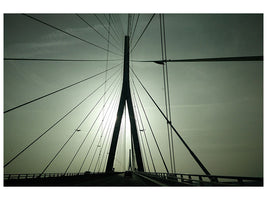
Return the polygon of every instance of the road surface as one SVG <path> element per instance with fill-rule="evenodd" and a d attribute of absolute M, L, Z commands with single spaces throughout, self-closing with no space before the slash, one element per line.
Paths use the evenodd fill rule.
<path fill-rule="evenodd" d="M 132 176 L 127 176 L 126 177 L 124 173 L 116 173 L 112 174 L 92 174 L 79 176 L 61 177 L 50 177 L 38 179 L 39 178 L 31 179 L 23 179 L 9 180 L 5 180 L 4 185 L 7 186 L 159 186 L 158 182 L 152 180 L 148 178 L 143 178 L 135 174 L 132 174 Z"/>
<path fill-rule="evenodd" d="M 96 179 L 86 180 L 82 182 L 75 184 L 75 186 L 158 186 L 157 184 L 148 180 L 144 178 L 139 177 L 139 176 L 134 174 L 131 176 L 125 176 L 124 173 L 119 173 L 121 174 L 115 174 L 107 176 L 100 177 Z"/>

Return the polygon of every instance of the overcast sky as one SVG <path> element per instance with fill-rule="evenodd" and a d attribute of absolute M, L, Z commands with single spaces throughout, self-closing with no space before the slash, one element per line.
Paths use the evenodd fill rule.
<path fill-rule="evenodd" d="M 173 124 L 187 143 L 210 172 L 215 175 L 263 176 L 263 62 L 202 62 L 200 63 L 168 63 L 172 119 Z M 244 56 L 263 56 L 263 15 L 249 14 L 211 14 L 207 15 L 191 14 L 165 14 L 167 53 L 168 59 Z M 74 38 L 23 15 L 4 15 L 4 58 L 11 58 L 100 59 L 107 59 L 107 52 Z M 29 61 L 4 61 L 4 110 L 8 109 L 100 72 L 106 69 L 106 62 L 51 62 Z M 17 109 L 4 115 L 4 159 L 5 163 L 46 130 L 57 120 L 106 80 L 104 74 L 93 79 L 36 102 Z M 105 91 L 103 87 L 76 110 L 9 165 L 5 169 L 5 173 L 41 172 L 72 133 Z M 32 16 L 107 49 L 107 42 L 77 16 L 72 14 L 48 15 L 37 14 Z M 162 109 L 165 109 L 162 72 L 161 66 L 154 63 L 145 63 L 131 62 L 133 68 L 145 86 Z M 131 60 L 161 60 L 159 17 L 156 15 L 131 55 Z M 86 134 L 103 105 L 103 101 L 82 126 L 47 170 L 47 172 L 64 172 Z M 166 124 L 161 115 L 142 89 L 134 79 L 151 123 L 153 130 L 168 166 L 170 169 Z M 175 134 L 174 137 L 176 173 L 203 173 Z M 127 169 L 129 144 L 129 128 L 125 138 L 121 132 L 114 166 L 117 171 Z M 77 172 L 97 130 L 99 119 L 70 168 L 69 172 Z M 158 171 L 165 171 L 148 126 L 143 116 L 146 133 Z M 95 149 L 98 149 L 90 170 L 94 169 L 105 135 L 103 134 L 99 144 L 94 144 L 82 170 L 87 171 Z M 93 14 L 80 15 L 100 33 L 107 36 L 107 32 Z M 133 45 L 152 16 L 141 14 L 133 39 Z M 118 37 L 111 31 L 113 35 L 110 39 L 114 46 L 110 45 L 110 50 L 116 53 L 122 54 L 115 46 L 122 50 L 124 37 L 120 34 L 117 42 L 113 39 Z M 120 18 L 125 34 L 127 25 L 127 15 L 116 15 L 115 27 L 121 32 L 120 26 L 116 24 Z M 122 57 L 109 53 L 109 59 L 120 59 L 108 63 L 109 68 L 122 62 Z M 107 73 L 107 77 L 121 72 L 121 66 Z M 107 89 L 114 79 L 116 84 L 121 85 L 121 73 L 118 80 L 112 78 L 107 84 Z M 104 15 L 97 15 L 107 27 L 109 27 Z M 118 102 L 119 96 L 107 103 Z M 150 169 L 153 168 L 149 160 Z M 109 91 L 104 98 L 109 96 Z M 116 110 L 111 112 L 116 115 Z"/>

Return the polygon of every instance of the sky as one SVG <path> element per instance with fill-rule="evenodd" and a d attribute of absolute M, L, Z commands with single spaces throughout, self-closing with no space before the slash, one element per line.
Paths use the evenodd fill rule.
<path fill-rule="evenodd" d="M 212 175 L 263 176 L 263 62 L 226 62 L 168 63 L 172 124 Z M 112 77 L 109 82 L 86 101 L 82 105 L 4 169 L 4 173 L 40 173 L 72 133 L 76 133 L 71 140 L 45 172 L 64 172 L 66 168 L 106 100 L 108 105 L 114 103 L 117 107 L 122 77 L 122 64 L 120 66 L 99 76 L 46 98 L 4 114 L 4 163 L 8 161 L 47 129 L 57 120 L 105 81 L 105 77 Z M 122 62 L 122 56 L 115 55 L 72 37 L 23 15 L 17 14 L 5 14 L 4 19 L 4 58 L 34 58 L 79 59 L 118 59 L 114 61 L 86 62 L 4 61 L 4 110 L 8 109 L 93 75 Z M 176 59 L 242 56 L 263 56 L 263 15 L 259 14 L 165 14 L 167 59 Z M 107 49 L 107 42 L 77 16 L 73 14 L 37 14 L 32 16 Z M 131 62 L 131 66 L 160 107 L 165 110 L 164 98 L 162 66 L 154 63 Z M 161 51 L 159 17 L 156 15 L 130 56 L 130 60 L 161 60 Z M 132 75 L 163 155 L 168 167 L 170 167 L 166 123 L 156 108 Z M 197 165 L 176 135 L 173 135 L 175 152 L 176 173 L 204 174 Z M 129 121 L 127 119 L 125 132 L 123 120 L 114 166 L 118 172 L 127 169 L 130 138 Z M 105 131 L 95 137 L 99 143 L 94 143 L 82 169 L 93 171 L 97 162 L 98 155 L 106 155 L 103 141 L 110 139 L 110 134 L 105 135 Z M 123 55 L 114 45 L 123 51 L 123 37 L 127 30 L 127 14 L 116 15 L 115 28 L 121 33 L 120 18 L 123 32 L 115 42 L 116 34 L 112 31 L 110 50 Z M 77 172 L 96 133 L 100 120 L 98 120 L 80 151 L 70 167 L 68 172 Z M 158 172 L 166 172 L 144 115 L 141 113 L 145 126 L 146 134 Z M 137 26 L 132 45 L 136 42 L 150 18 L 152 14 L 141 14 Z M 80 15 L 101 34 L 107 36 L 107 32 L 93 14 Z M 87 120 L 78 128 L 82 131 L 74 131 L 110 85 L 111 88 Z M 100 114 L 106 123 L 115 121 L 116 108 L 109 110 L 113 117 L 108 118 L 108 114 Z M 108 27 L 104 14 L 98 14 L 99 19 Z M 111 92 L 113 79 L 115 86 L 116 92 Z M 91 163 L 95 148 L 96 155 Z M 152 164 L 149 159 L 149 166 L 152 170 Z M 102 131 L 106 126 L 100 126 Z M 111 76 L 115 73 L 118 78 Z"/>

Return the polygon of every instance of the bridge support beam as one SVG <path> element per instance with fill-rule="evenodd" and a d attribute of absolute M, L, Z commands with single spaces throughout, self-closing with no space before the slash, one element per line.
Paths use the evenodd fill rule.
<path fill-rule="evenodd" d="M 106 169 L 106 173 L 109 173 L 113 171 L 113 167 L 115 156 L 118 139 L 123 111 L 126 103 L 127 101 L 127 104 L 129 115 L 131 127 L 131 133 L 133 141 L 133 144 L 137 162 L 137 170 L 140 171 L 144 171 L 143 163 L 141 153 L 139 142 L 136 125 L 135 116 L 134 114 L 132 101 L 131 97 L 129 79 L 129 36 L 125 36 L 124 51 L 124 70 L 123 83 L 120 101 L 116 120 L 112 138 L 109 154 Z"/>

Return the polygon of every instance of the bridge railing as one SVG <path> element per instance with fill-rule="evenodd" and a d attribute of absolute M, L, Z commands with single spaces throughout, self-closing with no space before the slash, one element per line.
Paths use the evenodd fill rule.
<path fill-rule="evenodd" d="M 4 174 L 4 180 L 10 180 L 27 179 L 43 178 L 54 177 L 58 177 L 69 176 L 73 176 L 84 175 L 84 173 L 46 173 L 42 174 L 38 173 L 32 173 L 30 174 Z"/>
<path fill-rule="evenodd" d="M 210 176 L 206 175 L 192 174 L 170 173 L 158 173 L 140 172 L 136 172 L 152 178 L 158 179 L 169 182 L 170 183 L 179 183 L 184 185 L 215 186 L 243 186 L 241 185 L 248 186 L 263 186 L 263 178 L 259 177 L 250 177 L 228 176 L 222 176 L 212 175 Z"/>

